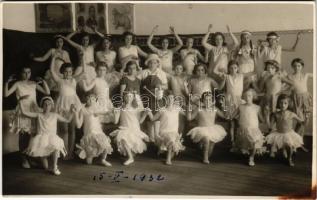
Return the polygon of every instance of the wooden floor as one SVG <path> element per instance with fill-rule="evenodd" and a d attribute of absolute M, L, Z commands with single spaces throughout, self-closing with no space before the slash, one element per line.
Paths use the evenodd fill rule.
<path fill-rule="evenodd" d="M 226 145 L 220 144 L 215 147 L 215 151 L 211 158 L 212 164 L 206 165 L 200 162 L 201 156 L 201 152 L 197 149 L 191 147 L 187 148 L 185 152 L 176 157 L 172 166 L 164 165 L 164 156 L 156 156 L 154 147 L 149 147 L 149 150 L 145 153 L 136 157 L 136 162 L 127 167 L 122 165 L 124 159 L 120 156 L 116 154 L 109 157 L 109 161 L 114 165 L 111 167 L 105 167 L 98 165 L 87 165 L 77 159 L 70 161 L 66 161 L 60 160 L 59 167 L 62 173 L 60 176 L 54 176 L 46 172 L 39 168 L 23 169 L 20 167 L 19 158 L 16 153 L 4 156 L 3 161 L 3 195 L 42 194 L 52 194 L 121 195 L 201 195 L 270 196 L 293 195 L 310 195 L 311 185 L 311 169 L 312 155 L 311 151 L 307 153 L 299 150 L 295 156 L 295 167 L 289 167 L 281 157 L 274 159 L 270 158 L 266 155 L 256 159 L 256 167 L 249 167 L 246 163 L 247 159 L 242 155 L 230 153 Z M 135 174 L 145 174 L 149 176 L 142 181 L 136 181 L 132 179 Z M 160 181 L 147 179 L 151 174 L 155 176 L 161 174 L 165 179 Z M 113 181 L 116 171 L 122 170 L 124 174 L 118 178 L 119 182 Z M 102 171 L 106 173 L 103 180 L 99 181 L 99 175 Z M 92 179 L 97 174 L 97 180 Z M 127 175 L 129 178 L 122 178 Z"/>

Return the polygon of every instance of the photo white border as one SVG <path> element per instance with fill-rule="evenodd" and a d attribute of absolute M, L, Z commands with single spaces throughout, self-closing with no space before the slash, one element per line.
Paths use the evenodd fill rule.
<path fill-rule="evenodd" d="M 174 2 L 166 1 L 18 1 L 14 2 L 0 2 L 0 23 L 0 27 L 3 27 L 3 4 L 23 4 L 46 3 L 72 3 L 71 8 L 75 10 L 75 3 L 120 3 L 143 4 L 213 4 L 306 4 L 314 6 L 313 23 L 313 32 L 314 30 L 313 39 L 314 43 L 313 50 L 313 73 L 314 77 L 317 77 L 316 70 L 316 5 L 315 1 L 308 2 L 294 1 L 281 1 L 277 2 L 263 1 L 216 1 L 211 2 L 205 1 L 172 1 Z M 266 199 L 279 198 L 276 196 L 197 196 L 171 195 L 167 196 L 155 195 L 6 195 L 5 197 L 1 196 L 1 199 L 7 197 L 15 199 L 49 198 L 53 200 L 58 199 L 71 198 L 83 198 L 88 197 L 92 199 L 125 199 L 129 198 L 156 199 L 168 199 L 172 198 L 177 199 Z M 313 136 L 312 155 L 312 186 L 316 187 L 317 177 L 316 167 L 317 163 L 316 152 L 317 143 L 316 132 L 316 110 L 316 93 L 317 89 L 316 84 L 317 83 L 316 78 L 313 78 L 313 118 L 312 116 L 313 131 L 312 138 Z M 3 49 L 3 28 L 1 28 L 0 33 L 0 45 L 2 51 Z M 1 50 L 0 60 L 0 64 L 1 71 L 3 68 L 3 53 Z M 3 167 L 0 173 L 1 179 L 1 194 L 3 195 L 2 179 Z M 2 136 L 1 138 L 0 151 L 1 155 L 1 159 L 0 164 L 2 166 Z M 134 31 L 138 30 L 135 23 L 136 22 L 135 13 L 135 8 L 134 10 Z M 0 120 L 1 136 L 2 134 L 2 114 Z M 2 111 L 2 98 L 0 98 L 0 107 Z M 1 73 L 1 80 L 3 83 L 3 73 Z M 3 86 L 0 90 L 2 96 L 3 92 Z M 75 13 L 73 11 L 73 20 L 75 19 L 74 17 Z M 72 25 L 75 26 L 74 20 Z M 106 5 L 106 9 L 108 13 L 108 9 Z M 107 31 L 109 30 L 107 26 Z M 106 21 L 108 22 L 108 18 Z"/>

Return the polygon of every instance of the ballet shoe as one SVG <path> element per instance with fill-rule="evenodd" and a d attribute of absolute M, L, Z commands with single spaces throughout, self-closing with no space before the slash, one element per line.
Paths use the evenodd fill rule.
<path fill-rule="evenodd" d="M 29 161 L 25 159 L 25 160 L 22 161 L 22 167 L 25 169 L 30 169 L 31 167 Z"/>
<path fill-rule="evenodd" d="M 111 167 L 113 165 L 111 163 L 105 160 L 103 160 L 102 159 L 101 164 L 107 167 Z"/>
<path fill-rule="evenodd" d="M 255 166 L 255 163 L 253 159 L 250 159 L 248 165 L 252 167 Z"/>
<path fill-rule="evenodd" d="M 203 160 L 203 163 L 206 164 L 210 164 L 210 161 L 208 160 Z"/>
<path fill-rule="evenodd" d="M 57 168 L 54 168 L 52 172 L 53 172 L 53 174 L 57 176 L 61 174 L 60 170 L 56 167 Z"/>
<path fill-rule="evenodd" d="M 294 163 L 293 160 L 289 160 L 289 166 L 293 167 L 294 166 L 296 165 Z"/>
<path fill-rule="evenodd" d="M 135 161 L 133 159 L 129 159 L 127 160 L 123 163 L 126 167 L 127 166 L 133 163 Z"/>

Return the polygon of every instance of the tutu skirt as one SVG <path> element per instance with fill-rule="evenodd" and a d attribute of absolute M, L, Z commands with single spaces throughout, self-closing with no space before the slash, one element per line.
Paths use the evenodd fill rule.
<path fill-rule="evenodd" d="M 239 150 L 244 154 L 249 154 L 251 149 L 255 148 L 256 150 L 256 154 L 261 154 L 265 152 L 266 152 L 266 148 L 263 146 L 265 139 L 262 133 L 259 128 L 243 127 L 239 127 L 238 131 L 237 132 L 235 144 L 235 148 Z"/>
<path fill-rule="evenodd" d="M 286 133 L 273 132 L 266 136 L 266 140 L 267 144 L 271 145 L 272 149 L 273 152 L 277 152 L 280 149 L 285 147 L 286 146 L 293 148 L 295 150 L 303 145 L 303 140 L 301 136 L 292 130 Z"/>
<path fill-rule="evenodd" d="M 119 152 L 120 153 L 126 157 L 127 153 L 124 147 L 124 143 L 126 143 L 127 147 L 131 150 L 131 152 L 135 154 L 139 154 L 143 152 L 147 149 L 147 147 L 144 141 L 149 141 L 148 137 L 145 133 L 140 130 L 134 130 L 124 127 L 118 127 L 120 128 L 110 133 L 110 137 L 111 136 L 115 137 L 115 141 Z"/>
<path fill-rule="evenodd" d="M 76 144 L 76 146 L 79 150 L 77 152 L 80 158 L 83 159 L 88 158 L 86 157 L 92 158 L 97 157 L 103 153 L 111 154 L 113 150 L 111 146 L 111 142 L 109 137 L 102 133 L 98 134 L 96 134 L 84 135 L 80 141 L 80 145 Z"/>
<path fill-rule="evenodd" d="M 55 151 L 61 152 L 64 157 L 66 155 L 66 151 L 63 140 L 61 138 L 54 134 L 39 134 L 32 138 L 31 139 L 29 145 L 25 151 L 23 152 L 32 157 L 45 157 L 50 155 Z"/>
<path fill-rule="evenodd" d="M 304 93 L 298 94 L 294 93 L 293 96 L 293 100 L 296 113 L 300 118 L 305 119 L 306 122 L 309 118 L 312 111 L 313 106 L 312 101 L 312 97 L 310 93 L 306 92 Z"/>
<path fill-rule="evenodd" d="M 81 102 L 78 97 L 77 95 L 66 96 L 62 95 L 64 96 L 59 96 L 56 102 L 56 112 L 64 117 L 68 118 L 71 113 L 70 110 L 71 105 L 74 104 L 79 110 L 82 105 Z"/>
<path fill-rule="evenodd" d="M 207 140 L 211 142 L 216 143 L 222 141 L 226 135 L 227 134 L 223 127 L 219 125 L 212 125 L 214 126 L 204 127 L 196 127 L 190 130 L 190 131 L 186 134 L 190 136 L 194 143 L 199 143 L 204 141 L 202 140 Z"/>
<path fill-rule="evenodd" d="M 160 132 L 161 139 L 156 140 L 156 143 L 159 147 L 161 152 L 162 151 L 166 151 L 169 149 L 171 149 L 176 155 L 181 151 L 185 150 L 185 146 L 182 145 L 182 139 L 180 134 L 176 132 Z"/>

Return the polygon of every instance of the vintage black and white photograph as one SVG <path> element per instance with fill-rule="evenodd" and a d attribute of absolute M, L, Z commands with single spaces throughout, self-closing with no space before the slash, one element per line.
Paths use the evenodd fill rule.
<path fill-rule="evenodd" d="M 143 197 L 179 198 L 225 198 L 316 199 L 316 78 L 315 2 L 199 2 L 91 2 L 28 2 L 2 3 L 2 97 L 2 196 L 7 197 L 29 197 L 33 195 L 49 197 L 77 195 L 101 195 L 130 198 Z"/>

